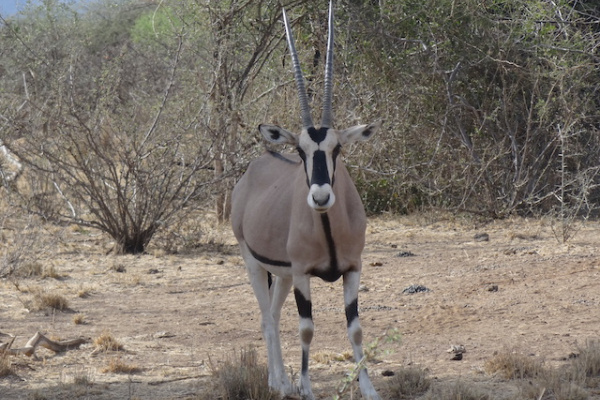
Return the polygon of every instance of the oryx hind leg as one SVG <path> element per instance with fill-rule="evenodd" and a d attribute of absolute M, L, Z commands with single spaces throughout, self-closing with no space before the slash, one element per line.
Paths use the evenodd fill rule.
<path fill-rule="evenodd" d="M 349 271 L 344 274 L 343 278 L 344 296 L 345 310 L 347 322 L 347 329 L 348 337 L 352 346 L 354 358 L 357 363 L 363 360 L 364 354 L 362 344 L 363 336 L 358 314 L 358 295 L 360 279 L 360 272 L 356 271 Z M 360 389 L 364 399 L 375 400 L 380 400 L 379 396 L 375 390 L 369 378 L 366 366 L 362 365 L 358 376 Z"/>
<path fill-rule="evenodd" d="M 291 278 L 287 279 L 283 279 L 278 277 L 273 281 L 273 291 L 270 290 L 268 274 L 259 261 L 253 257 L 245 244 L 240 244 L 242 256 L 245 262 L 250 282 L 258 302 L 261 314 L 261 328 L 267 349 L 268 365 L 268 383 L 271 388 L 283 394 L 292 394 L 296 391 L 290 382 L 285 372 L 282 355 L 279 331 L 279 322 L 280 310 L 285 298 L 283 294 L 287 285 L 288 294 L 291 286 Z"/>

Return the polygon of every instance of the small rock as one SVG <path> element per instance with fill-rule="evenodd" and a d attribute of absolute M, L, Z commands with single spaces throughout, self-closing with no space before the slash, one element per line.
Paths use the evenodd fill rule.
<path fill-rule="evenodd" d="M 448 353 L 452 353 L 459 354 L 457 353 L 463 354 L 461 353 L 466 353 L 466 347 L 463 345 L 452 345 L 447 351 Z"/>
<path fill-rule="evenodd" d="M 170 332 L 166 331 L 161 331 L 163 332 L 158 332 L 153 335 L 155 339 L 156 338 L 168 338 L 175 337 L 176 335 Z"/>
<path fill-rule="evenodd" d="M 494 284 L 492 284 L 487 287 L 487 291 L 492 292 L 497 292 L 499 288 L 498 285 Z"/>
<path fill-rule="evenodd" d="M 372 262 L 371 261 L 370 266 L 378 267 L 383 265 L 383 263 L 379 262 Z"/>
<path fill-rule="evenodd" d="M 422 285 L 411 285 L 403 290 L 402 293 L 408 294 L 412 294 L 424 292 L 430 292 L 431 290 L 426 287 Z"/>
<path fill-rule="evenodd" d="M 485 233 L 478 233 L 474 235 L 474 240 L 478 242 L 486 241 L 490 241 L 489 234 Z"/>
<path fill-rule="evenodd" d="M 157 269 L 152 268 L 148 270 L 148 274 L 157 274 L 161 272 Z"/>
<path fill-rule="evenodd" d="M 393 371 L 389 370 L 385 370 L 381 372 L 382 376 L 389 377 L 389 376 L 393 376 L 396 374 Z"/>
<path fill-rule="evenodd" d="M 359 288 L 359 292 L 368 292 L 369 290 L 369 288 L 365 285 L 360 285 Z"/>
<path fill-rule="evenodd" d="M 415 256 L 415 254 L 409 251 L 402 251 L 397 254 L 397 257 L 410 257 Z"/>
<path fill-rule="evenodd" d="M 461 353 L 456 353 L 458 354 L 454 354 L 451 358 L 451 360 L 455 361 L 459 361 L 463 359 L 463 354 Z"/>

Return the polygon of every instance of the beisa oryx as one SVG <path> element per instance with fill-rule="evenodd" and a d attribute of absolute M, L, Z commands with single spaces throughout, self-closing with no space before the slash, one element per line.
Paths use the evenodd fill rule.
<path fill-rule="evenodd" d="M 259 130 L 270 143 L 295 145 L 298 155 L 268 152 L 250 164 L 247 170 L 235 187 L 232 196 L 232 224 L 262 316 L 261 325 L 268 352 L 269 386 L 285 394 L 297 392 L 288 379 L 283 364 L 279 330 L 281 308 L 292 286 L 299 314 L 302 355 L 299 391 L 305 399 L 314 399 L 308 374 L 309 350 L 314 330 L 310 286 L 310 278 L 315 276 L 331 283 L 342 277 L 348 335 L 356 362 L 363 360 L 362 333 L 358 315 L 358 296 L 361 267 L 361 255 L 365 243 L 366 215 L 359 195 L 339 154 L 343 145 L 369 139 L 379 129 L 380 123 L 356 126 L 343 130 L 333 129 L 332 121 L 333 50 L 333 7 L 330 3 L 323 112 L 321 126 L 315 126 L 312 121 L 302 74 L 289 22 L 284 9 L 283 18 L 300 101 L 302 129 L 298 135 L 275 125 L 260 124 Z M 359 384 L 364 399 L 380 400 L 364 367 L 359 374 Z"/>

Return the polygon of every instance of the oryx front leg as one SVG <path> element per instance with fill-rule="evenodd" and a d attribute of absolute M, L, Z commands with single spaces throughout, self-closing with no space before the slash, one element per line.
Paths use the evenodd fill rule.
<path fill-rule="evenodd" d="M 358 292 L 360 280 L 360 272 L 354 271 L 348 271 L 343 277 L 344 294 L 345 310 L 347 322 L 347 330 L 349 339 L 352 346 L 355 362 L 359 363 L 364 358 L 364 354 L 362 346 L 363 335 L 359 320 L 358 311 Z M 363 364 L 358 376 L 360 388 L 363 398 L 371 400 L 380 400 L 379 396 L 375 390 L 369 378 L 366 366 Z"/>
<path fill-rule="evenodd" d="M 300 392 L 304 399 L 313 400 L 314 396 L 312 392 L 310 378 L 308 373 L 309 355 L 310 346 L 314 332 L 314 324 L 312 318 L 312 306 L 310 294 L 310 281 L 308 276 L 294 277 L 294 293 L 300 319 L 299 328 L 301 343 L 302 354 L 301 371 L 299 386 Z"/>
<path fill-rule="evenodd" d="M 274 281 L 273 300 L 271 297 L 267 273 L 252 256 L 248 256 L 242 252 L 246 263 L 251 284 L 255 295 L 258 301 L 261 313 L 261 326 L 264 339 L 267 347 L 268 363 L 268 383 L 271 388 L 285 395 L 296 393 L 293 386 L 286 375 L 282 357 L 279 329 L 279 318 L 281 306 L 284 300 L 283 293 L 289 293 L 289 289 L 291 285 L 291 279 L 283 279 L 279 278 Z"/>

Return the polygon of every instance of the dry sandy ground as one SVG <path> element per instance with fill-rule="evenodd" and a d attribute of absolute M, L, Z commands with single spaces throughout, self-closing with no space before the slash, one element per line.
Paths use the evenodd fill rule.
<path fill-rule="evenodd" d="M 577 347 L 600 337 L 600 223 L 586 223 L 568 244 L 558 244 L 549 221 L 514 219 L 483 224 L 449 217 L 415 216 L 404 218 L 376 218 L 369 221 L 362 282 L 365 287 L 358 298 L 366 343 L 396 328 L 402 340 L 377 345 L 377 362 L 369 364 L 372 380 L 384 398 L 389 398 L 384 371 L 415 365 L 427 368 L 435 381 L 459 379 L 483 386 L 496 400 L 515 395 L 515 385 L 484 373 L 484 363 L 497 352 L 516 351 L 543 361 L 546 365 L 559 367 Z M 212 363 L 217 365 L 241 349 L 255 346 L 263 362 L 266 358 L 257 305 L 233 238 L 226 226 L 204 234 L 202 240 L 224 244 L 169 254 L 158 249 L 141 256 L 105 255 L 111 243 L 94 232 L 66 228 L 54 247 L 41 254 L 39 262 L 46 268 L 53 267 L 63 278 L 0 280 L 0 332 L 17 335 L 15 347 L 22 346 L 38 330 L 56 338 L 96 337 L 108 331 L 123 344 L 124 352 L 95 353 L 92 343 L 58 355 L 44 349 L 38 349 L 39 361 L 22 356 L 12 359 L 17 375 L 0 378 L 0 399 L 190 399 L 209 385 Z M 311 372 L 315 395 L 320 399 L 331 398 L 353 363 L 334 360 L 351 349 L 346 338 L 341 282 L 330 284 L 314 279 L 313 284 L 313 306 L 316 329 L 312 347 Z M 295 305 L 291 295 L 284 307 L 281 330 L 286 365 L 294 372 L 299 371 L 300 353 Z M 64 296 L 69 302 L 70 312 L 30 312 L 26 307 L 32 295 L 28 290 L 38 287 Z M 117 356 L 124 363 L 141 369 L 131 375 L 101 372 Z M 451 361 L 447 349 L 454 344 L 466 345 L 467 352 L 461 361 Z M 403 289 L 413 284 L 426 286 L 431 291 L 404 295 Z M 85 325 L 72 322 L 76 313 L 85 316 Z M 474 240 L 477 233 L 488 233 L 489 241 Z M 361 397 L 356 392 L 345 395 L 346 399 Z M 590 398 L 600 398 L 600 393 L 590 392 Z"/>

